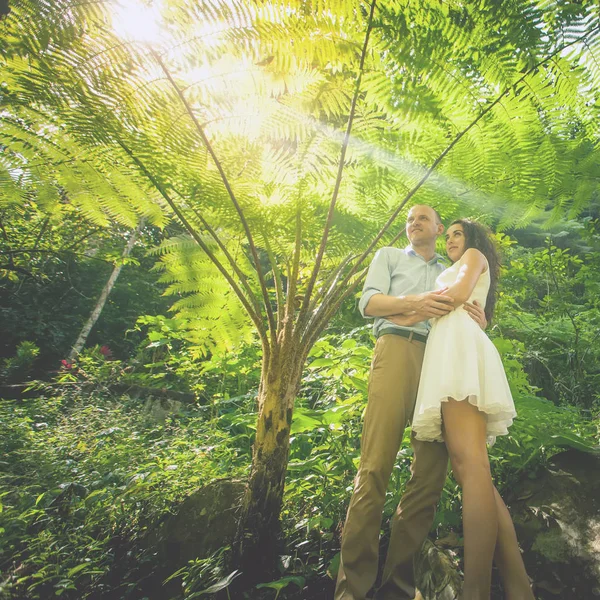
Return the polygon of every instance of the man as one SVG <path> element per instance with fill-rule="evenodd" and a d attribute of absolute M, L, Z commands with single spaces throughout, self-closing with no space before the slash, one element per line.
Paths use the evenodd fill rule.
<path fill-rule="evenodd" d="M 407 423 L 412 418 L 428 330 L 427 319 L 443 316 L 453 309 L 453 299 L 433 290 L 438 275 L 444 268 L 435 252 L 436 239 L 445 231 L 438 213 L 430 206 L 418 205 L 411 208 L 407 216 L 406 231 L 410 244 L 405 250 L 390 247 L 379 249 L 370 266 L 359 305 L 363 317 L 375 317 L 374 334 L 377 339 L 371 369 L 368 398 L 361 441 L 361 460 L 343 532 L 335 600 L 363 600 L 375 583 L 378 565 L 379 534 L 386 490 Z M 390 542 L 381 585 L 376 594 L 378 600 L 402 600 L 415 598 L 413 561 L 432 525 L 436 507 L 446 478 L 448 458 L 445 444 L 418 441 L 413 437 L 411 441 L 414 453 L 410 479 L 393 519 Z M 395 317 L 410 314 L 421 316 L 423 320 L 412 327 L 403 327 L 394 322 Z M 464 306 L 482 328 L 486 325 L 483 308 L 473 305 Z"/>

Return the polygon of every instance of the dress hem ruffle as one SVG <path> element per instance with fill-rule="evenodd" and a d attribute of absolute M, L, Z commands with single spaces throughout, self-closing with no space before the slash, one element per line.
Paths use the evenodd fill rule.
<path fill-rule="evenodd" d="M 430 406 L 423 410 L 413 420 L 412 429 L 417 440 L 443 442 L 441 426 L 442 422 L 441 409 L 441 403 L 460 396 L 462 401 L 467 401 L 478 408 L 482 412 L 489 416 L 501 416 L 500 419 L 487 420 L 486 434 L 487 442 L 491 447 L 495 442 L 497 436 L 508 435 L 508 430 L 517 414 L 515 410 L 507 410 L 506 404 L 499 403 L 487 404 L 483 407 L 478 404 L 478 394 L 449 394 L 442 397 L 438 406 Z"/>

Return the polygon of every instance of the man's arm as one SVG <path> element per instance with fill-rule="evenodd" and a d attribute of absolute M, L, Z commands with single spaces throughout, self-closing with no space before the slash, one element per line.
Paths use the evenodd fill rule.
<path fill-rule="evenodd" d="M 388 249 L 382 248 L 375 255 L 368 271 L 359 305 L 359 309 L 364 317 L 386 317 L 396 314 L 413 316 L 417 312 L 420 318 L 416 322 L 437 316 L 441 316 L 453 309 L 453 301 L 451 295 L 441 296 L 442 290 L 435 292 L 428 292 L 423 294 L 402 296 L 397 297 L 389 295 L 391 281 Z"/>
<path fill-rule="evenodd" d="M 467 302 L 463 304 L 463 307 L 470 316 L 479 326 L 484 332 L 488 324 L 484 309 L 476 299 L 473 303 Z M 412 326 L 419 322 L 424 320 L 417 312 L 412 314 L 401 314 L 388 316 L 387 319 L 397 325 L 408 327 Z"/>
<path fill-rule="evenodd" d="M 393 315 L 413 316 L 418 319 L 414 323 L 431 318 L 442 316 L 454 309 L 454 299 L 447 295 L 442 295 L 443 290 L 432 291 L 421 294 L 396 297 L 387 295 L 381 293 L 372 296 L 365 307 L 364 312 L 366 316 L 378 316 L 385 317 Z"/>

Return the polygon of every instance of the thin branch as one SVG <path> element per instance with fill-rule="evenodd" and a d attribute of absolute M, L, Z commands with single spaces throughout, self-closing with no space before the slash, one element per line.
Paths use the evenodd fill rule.
<path fill-rule="evenodd" d="M 165 74 L 181 101 L 185 107 L 213 161 L 219 172 L 224 185 L 229 196 L 236 210 L 244 228 L 254 262 L 254 267 L 257 271 L 272 337 L 273 339 L 276 334 L 276 325 L 274 316 L 270 302 L 268 291 L 261 267 L 257 250 L 245 216 L 239 204 L 223 168 L 213 148 L 197 118 L 178 85 L 174 80 L 159 54 L 155 50 L 151 50 L 152 54 Z"/>
<path fill-rule="evenodd" d="M 65 249 L 69 250 L 75 247 L 81 243 L 81 242 L 97 233 L 101 231 L 101 230 L 102 229 L 98 228 L 90 231 L 73 242 Z"/>
<path fill-rule="evenodd" d="M 47 216 L 43 221 L 37 236 L 36 237 L 33 247 L 34 250 L 37 249 L 38 245 L 41 240 L 42 236 L 43 236 L 50 221 L 50 216 Z"/>
<path fill-rule="evenodd" d="M 402 229 L 394 236 L 388 245 L 392 246 L 402 237 L 406 234 L 406 230 Z M 436 206 L 432 207 L 437 210 Z"/>
<path fill-rule="evenodd" d="M 90 333 L 103 311 L 107 301 L 122 271 L 125 261 L 130 255 L 139 236 L 142 231 L 145 224 L 144 219 L 141 219 L 136 229 L 131 234 L 125 245 L 121 255 L 121 261 L 115 263 L 114 267 L 101 292 L 88 318 L 85 322 L 68 356 L 69 361 L 76 358 L 84 347 Z"/>
<path fill-rule="evenodd" d="M 265 245 L 265 249 L 270 262 L 273 273 L 275 284 L 277 303 L 277 331 L 279 332 L 284 316 L 284 297 L 283 286 L 281 277 L 281 273 L 267 236 L 263 232 L 263 237 Z"/>
<path fill-rule="evenodd" d="M 0 265 L 0 271 L 4 270 L 19 273 L 40 283 L 41 279 L 37 276 L 22 267 L 16 266 L 12 264 L 7 264 L 5 265 Z"/>
<path fill-rule="evenodd" d="M 521 83 L 533 72 L 562 52 L 568 47 L 580 42 L 599 28 L 597 28 L 562 46 L 527 70 L 518 80 L 509 86 L 490 104 L 464 129 L 460 132 L 436 159 L 417 184 L 413 187 L 376 236 L 368 247 L 360 257 L 340 286 L 342 288 L 356 272 L 361 265 L 390 227 L 408 202 L 424 184 L 441 162 L 466 134 L 506 96 L 517 86 Z"/>
<path fill-rule="evenodd" d="M 0 220 L 0 231 L 2 231 L 3 236 L 6 242 L 10 244 L 10 239 L 3 222 L 1 217 Z"/>
<path fill-rule="evenodd" d="M 355 259 L 359 255 L 348 255 L 337 268 L 333 270 L 328 279 L 323 284 L 321 294 L 316 294 L 312 301 L 309 309 L 309 313 L 313 312 L 319 302 L 325 303 L 330 295 L 335 291 L 335 287 L 343 270 L 351 261 Z"/>
<path fill-rule="evenodd" d="M 219 237 L 204 217 L 194 208 L 188 205 L 194 214 L 200 221 L 209 234 L 217 244 L 227 259 L 231 267 L 241 281 L 242 285 L 248 294 L 250 300 L 255 308 L 256 314 L 261 315 L 261 307 L 254 293 L 247 280 L 246 276 L 240 268 L 236 260 L 232 257 L 224 243 Z M 182 194 L 176 190 L 175 191 L 182 200 L 185 200 Z"/>
<path fill-rule="evenodd" d="M 583 353 L 580 359 L 580 368 L 583 368 L 583 362 L 589 350 L 596 347 L 596 342 L 598 338 L 600 335 L 600 329 L 598 329 L 595 334 L 588 346 Z"/>
<path fill-rule="evenodd" d="M 357 78 L 345 135 L 342 145 L 336 180 L 320 245 L 313 270 L 305 293 L 302 306 L 298 320 L 298 327 L 301 329 L 308 315 L 312 292 L 317 279 L 327 243 L 330 230 L 333 222 L 334 212 L 338 196 L 345 164 L 345 158 L 350 139 L 351 132 L 356 110 L 364 68 L 370 34 L 373 26 L 373 17 L 377 0 L 372 0 L 364 42 L 362 50 Z"/>
<path fill-rule="evenodd" d="M 327 308 L 327 303 L 322 303 L 321 305 L 313 315 L 306 328 L 306 333 L 303 337 L 301 344 L 308 344 L 309 349 L 315 343 L 322 331 L 328 322 L 339 309 L 345 300 L 354 292 L 356 288 L 362 281 L 368 271 L 368 267 L 366 267 L 356 276 L 355 280 L 348 285 L 343 294 L 336 299 L 333 294 Z"/>
<path fill-rule="evenodd" d="M 253 307 L 235 281 L 216 256 L 191 224 L 190 224 L 181 210 L 166 191 L 164 187 L 149 171 L 141 161 L 132 151 L 120 138 L 116 138 L 117 143 L 140 169 L 146 177 L 159 192 L 163 197 L 184 226 L 190 234 L 225 278 L 234 292 L 238 297 L 254 323 L 264 345 L 266 345 L 266 332 L 262 319 L 262 315 L 256 313 Z"/>
<path fill-rule="evenodd" d="M 295 247 L 292 262 L 292 267 L 288 274 L 288 281 L 285 314 L 284 334 L 287 338 L 290 335 L 293 323 L 293 318 L 295 311 L 295 296 L 297 291 L 300 262 L 302 239 L 302 230 L 301 191 L 300 187 L 297 203 L 296 217 Z"/>
<path fill-rule="evenodd" d="M 107 264 L 113 264 L 113 261 L 93 256 L 89 256 L 84 253 L 75 252 L 68 249 L 58 250 L 37 249 L 33 248 L 31 249 L 9 250 L 6 251 L 0 250 L 0 255 L 6 255 L 10 257 L 17 254 L 29 254 L 33 253 L 38 254 L 47 254 L 55 256 L 59 256 L 62 254 L 81 257 L 85 259 L 101 261 Z"/>

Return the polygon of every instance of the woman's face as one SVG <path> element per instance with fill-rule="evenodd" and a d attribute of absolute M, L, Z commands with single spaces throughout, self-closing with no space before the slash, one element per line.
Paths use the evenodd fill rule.
<path fill-rule="evenodd" d="M 457 223 L 450 226 L 447 231 L 445 236 L 446 242 L 446 251 L 449 258 L 453 263 L 459 260 L 465 251 L 466 241 L 464 231 L 462 225 Z"/>

